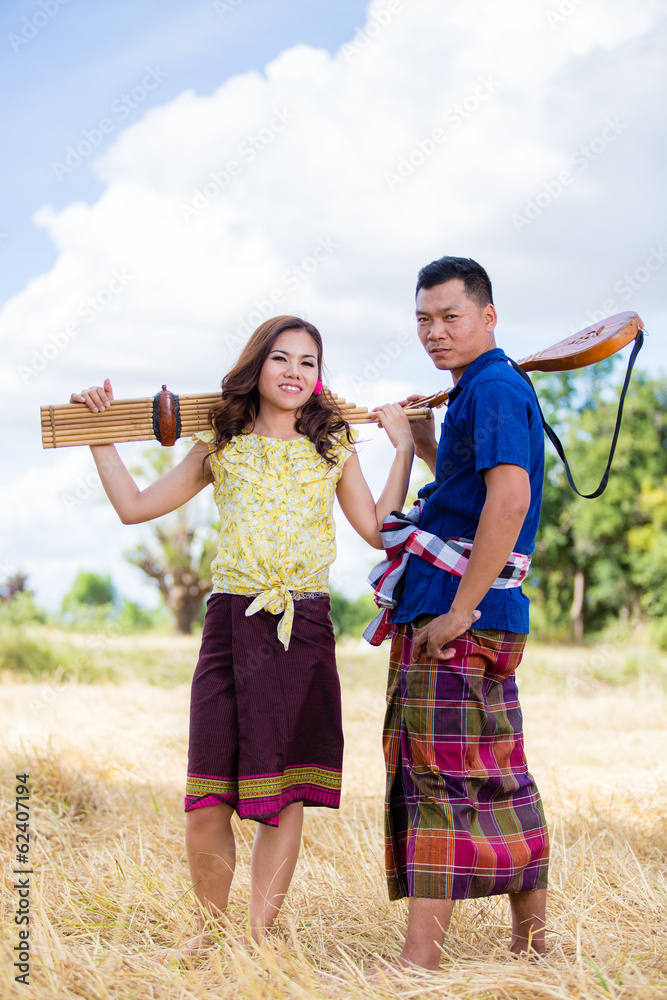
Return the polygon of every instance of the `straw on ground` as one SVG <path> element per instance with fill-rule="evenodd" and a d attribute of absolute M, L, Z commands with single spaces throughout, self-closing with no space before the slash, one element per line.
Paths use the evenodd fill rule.
<path fill-rule="evenodd" d="M 383 771 L 380 742 L 384 654 L 348 645 L 340 655 L 345 691 L 346 752 L 343 809 L 307 811 L 302 856 L 277 929 L 259 950 L 243 945 L 252 824 L 238 824 L 239 862 L 228 919 L 208 957 L 187 970 L 167 959 L 165 951 L 192 936 L 194 921 L 183 842 L 182 788 L 185 767 L 188 687 L 157 687 L 138 681 L 117 684 L 43 684 L 7 679 L 1 690 L 0 727 L 4 735 L 2 844 L 4 859 L 1 997 L 184 1000 L 210 998 L 456 997 L 465 1000 L 659 999 L 667 996 L 667 741 L 663 663 L 634 658 L 628 669 L 628 654 L 616 649 L 606 655 L 605 672 L 595 668 L 592 652 L 533 649 L 522 665 L 528 756 L 545 801 L 552 838 L 548 962 L 542 967 L 508 959 L 508 908 L 503 896 L 458 905 L 437 976 L 421 981 L 406 977 L 368 986 L 362 970 L 391 961 L 400 945 L 406 906 L 387 902 L 382 869 L 381 834 Z M 13 774 L 26 769 L 31 775 L 34 879 L 31 934 L 33 953 L 30 988 L 13 983 L 14 895 L 8 860 L 13 839 Z M 132 655 L 120 642 L 118 656 Z"/>

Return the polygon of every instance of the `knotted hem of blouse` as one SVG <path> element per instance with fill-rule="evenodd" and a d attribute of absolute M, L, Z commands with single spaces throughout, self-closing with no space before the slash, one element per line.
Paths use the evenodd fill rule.
<path fill-rule="evenodd" d="M 246 610 L 244 614 L 248 617 L 264 609 L 275 616 L 284 612 L 278 625 L 277 632 L 280 641 L 286 650 L 288 649 L 292 630 L 294 615 L 294 604 L 292 594 L 284 584 L 279 584 L 258 594 Z"/>
<path fill-rule="evenodd" d="M 245 611 L 245 616 L 250 616 L 261 610 L 265 610 L 270 613 L 276 615 L 284 613 L 278 625 L 277 631 L 278 637 L 286 650 L 288 651 L 294 619 L 294 601 L 309 598 L 329 597 L 328 591 L 291 591 L 283 584 L 279 584 L 256 595 L 247 595 L 255 598 Z"/>

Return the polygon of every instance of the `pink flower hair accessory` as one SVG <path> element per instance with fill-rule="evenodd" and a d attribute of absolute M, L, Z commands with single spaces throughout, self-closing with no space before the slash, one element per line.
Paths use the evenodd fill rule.
<path fill-rule="evenodd" d="M 313 389 L 313 395 L 317 395 L 321 394 L 323 387 L 323 385 L 320 379 L 318 379 Z"/>

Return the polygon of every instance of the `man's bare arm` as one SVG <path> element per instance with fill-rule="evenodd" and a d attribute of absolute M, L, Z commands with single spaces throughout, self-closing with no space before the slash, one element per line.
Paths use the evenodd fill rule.
<path fill-rule="evenodd" d="M 452 659 L 454 649 L 442 649 L 450 642 L 471 627 L 480 615 L 475 609 L 499 574 L 513 550 L 530 505 L 531 493 L 528 473 L 521 467 L 509 464 L 501 464 L 484 473 L 487 495 L 480 517 L 471 555 L 450 610 L 447 614 L 438 617 L 416 633 L 413 648 L 413 663 L 424 655 L 442 660 Z"/>

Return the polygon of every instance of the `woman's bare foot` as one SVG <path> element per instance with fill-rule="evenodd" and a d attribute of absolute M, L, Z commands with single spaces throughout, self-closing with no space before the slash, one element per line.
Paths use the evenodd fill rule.
<path fill-rule="evenodd" d="M 208 932 L 202 931 L 179 947 L 175 948 L 166 949 L 166 957 L 186 965 L 192 965 L 195 961 L 204 957 L 216 946 L 216 939 Z"/>
<path fill-rule="evenodd" d="M 258 945 L 249 929 L 244 932 L 229 924 L 223 927 L 219 925 L 215 928 L 204 928 L 195 936 L 179 947 L 166 949 L 166 957 L 182 964 L 191 966 L 194 962 L 208 957 L 212 951 L 228 945 L 246 949 L 253 949 Z"/>

